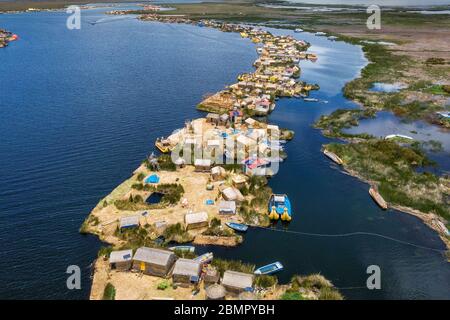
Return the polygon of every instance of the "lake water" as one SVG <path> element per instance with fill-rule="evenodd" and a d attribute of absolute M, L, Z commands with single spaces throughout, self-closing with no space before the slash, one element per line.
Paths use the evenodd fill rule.
<path fill-rule="evenodd" d="M 5 245 L 0 252 L 0 298 L 85 299 L 90 295 L 90 266 L 101 244 L 95 237 L 79 235 L 78 228 L 98 201 L 125 179 L 153 149 L 153 140 L 183 125 L 185 120 L 202 116 L 194 108 L 205 93 L 215 92 L 234 82 L 237 74 L 251 71 L 256 55 L 254 44 L 236 34 L 185 25 L 170 25 L 126 19 L 94 25 L 87 23 L 105 18 L 101 9 L 83 11 L 82 30 L 70 31 L 65 28 L 66 13 L 50 12 L 0 15 L 0 26 L 20 35 L 20 40 L 0 52 L 1 115 L 0 120 L 0 177 L 0 237 Z M 296 138 L 286 146 L 289 158 L 281 165 L 280 173 L 270 181 L 275 192 L 286 192 L 290 197 L 295 215 L 288 230 L 312 233 L 337 234 L 358 231 L 374 232 L 431 248 L 444 249 L 444 245 L 435 233 L 414 217 L 395 211 L 381 212 L 367 194 L 368 186 L 342 173 L 320 153 L 321 145 L 330 141 L 310 126 L 321 115 L 342 107 L 355 107 L 341 95 L 341 86 L 356 76 L 366 61 L 357 47 L 304 33 L 294 35 L 313 43 L 311 50 L 320 54 L 317 63 L 302 62 L 302 80 L 320 84 L 321 90 L 312 95 L 330 103 L 305 103 L 300 100 L 280 99 L 270 121 L 295 130 Z M 441 254 L 372 237 L 329 238 L 285 233 L 281 228 L 272 231 L 253 229 L 248 231 L 242 246 L 234 249 L 214 248 L 216 256 L 242 259 L 259 265 L 279 260 L 286 266 L 279 279 L 286 281 L 294 274 L 320 272 L 336 284 L 347 298 L 406 298 L 450 298 L 450 267 Z M 365 290 L 366 269 L 371 264 L 380 265 L 382 273 L 382 291 Z M 66 267 L 77 264 L 82 269 L 82 290 L 66 289 Z M 210 250 L 206 246 L 198 251 Z"/>

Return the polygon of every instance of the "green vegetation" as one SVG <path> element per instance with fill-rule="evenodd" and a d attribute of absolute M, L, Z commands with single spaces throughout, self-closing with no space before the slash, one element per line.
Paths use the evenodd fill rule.
<path fill-rule="evenodd" d="M 99 223 L 99 218 L 91 214 L 85 219 L 79 230 L 79 233 L 84 234 L 90 233 L 89 232 L 89 226 L 97 226 Z"/>
<path fill-rule="evenodd" d="M 419 210 L 425 213 L 436 213 L 446 219 L 450 219 L 450 211 L 444 185 L 449 182 L 447 178 L 440 177 L 428 172 L 418 172 L 417 168 L 425 168 L 433 164 L 415 144 L 408 146 L 401 146 L 391 140 L 371 140 L 358 143 L 344 144 L 329 144 L 325 147 L 343 159 L 345 167 L 359 174 L 363 179 L 376 182 L 380 193 L 387 202 Z"/>
<path fill-rule="evenodd" d="M 104 257 L 109 257 L 110 253 L 113 251 L 113 247 L 111 246 L 102 246 L 99 250 L 97 254 L 97 255 L 99 258 Z"/>
<path fill-rule="evenodd" d="M 286 291 L 281 297 L 280 299 L 283 300 L 305 300 L 301 294 L 300 292 Z"/>
<path fill-rule="evenodd" d="M 158 157 L 158 163 L 161 171 L 176 171 L 176 166 L 173 162 L 171 158 L 170 154 L 163 154 Z M 144 159 L 144 163 L 149 170 L 154 171 L 155 171 L 153 167 L 148 160 L 147 158 L 145 161 Z"/>
<path fill-rule="evenodd" d="M 267 178 L 263 176 L 251 176 L 248 182 L 248 186 L 241 189 L 242 195 L 252 195 L 253 198 L 249 201 L 245 200 L 241 204 L 239 212 L 243 218 L 245 223 L 253 225 L 267 226 L 271 224 L 267 214 L 267 204 L 272 193 L 272 189 L 267 185 L 268 183 Z"/>
<path fill-rule="evenodd" d="M 245 263 L 239 260 L 227 260 L 218 258 L 214 258 L 212 262 L 212 266 L 213 266 L 217 269 L 221 276 L 223 276 L 223 275 L 226 270 L 230 270 L 239 272 L 248 273 L 253 273 L 254 269 L 255 269 L 255 265 L 247 263 Z"/>
<path fill-rule="evenodd" d="M 186 250 L 174 250 L 175 255 L 180 258 L 192 259 L 198 256 L 193 252 Z"/>
<path fill-rule="evenodd" d="M 225 228 L 221 225 L 221 220 L 217 218 L 213 218 L 210 223 L 210 225 L 207 230 L 203 231 L 203 235 L 211 236 L 230 237 L 235 236 L 235 234 L 231 229 Z"/>
<path fill-rule="evenodd" d="M 193 236 L 190 235 L 181 223 L 177 223 L 177 224 L 170 225 L 164 230 L 163 235 L 165 237 L 166 243 L 172 242 L 183 243 L 191 242 L 193 240 Z"/>
<path fill-rule="evenodd" d="M 107 283 L 106 287 L 105 287 L 103 296 L 103 300 L 115 300 L 116 291 L 114 286 L 110 283 Z"/>
<path fill-rule="evenodd" d="M 157 289 L 160 290 L 164 290 L 168 288 L 170 286 L 168 281 L 166 280 L 164 280 L 158 284 Z"/>
<path fill-rule="evenodd" d="M 132 196 L 134 195 L 130 195 L 128 199 L 122 199 L 114 201 L 114 203 L 115 207 L 119 210 L 134 211 L 144 210 L 149 208 L 148 204 L 144 202 L 142 196 L 138 195 Z"/>
<path fill-rule="evenodd" d="M 317 128 L 322 129 L 323 134 L 328 137 L 344 137 L 348 138 L 355 137 L 369 139 L 373 137 L 367 134 L 347 134 L 341 131 L 344 129 L 348 129 L 354 126 L 358 126 L 360 119 L 375 118 L 375 110 L 371 109 L 367 109 L 363 110 L 359 109 L 339 109 L 328 115 L 322 115 L 318 121 L 313 125 Z"/>
<path fill-rule="evenodd" d="M 278 280 L 276 276 L 268 275 L 260 275 L 255 278 L 255 283 L 254 283 L 256 287 L 265 288 L 269 288 L 275 286 L 278 282 Z"/>
<path fill-rule="evenodd" d="M 306 276 L 294 276 L 291 281 L 289 288 L 282 297 L 282 299 L 289 300 L 296 300 L 303 299 L 300 290 L 308 290 L 314 292 L 319 300 L 343 300 L 343 296 L 339 292 L 333 285 L 332 283 L 320 274 L 314 274 Z"/>
<path fill-rule="evenodd" d="M 143 246 L 150 247 L 155 247 L 154 238 L 156 240 L 157 234 L 153 227 L 149 225 L 145 225 L 147 226 L 136 228 L 130 228 L 119 230 L 118 227 L 115 233 L 115 236 L 122 240 L 126 242 L 126 245 L 120 249 L 136 249 Z"/>

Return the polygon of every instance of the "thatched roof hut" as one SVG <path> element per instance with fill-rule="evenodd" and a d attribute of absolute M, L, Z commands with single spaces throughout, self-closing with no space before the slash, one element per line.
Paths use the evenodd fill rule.
<path fill-rule="evenodd" d="M 252 288 L 254 275 L 250 274 L 227 270 L 224 274 L 222 281 L 222 285 L 226 288 L 227 292 L 231 293 L 238 294 L 244 291 L 249 288 Z"/>
<path fill-rule="evenodd" d="M 176 257 L 174 253 L 170 251 L 152 248 L 142 247 L 137 249 L 133 259 L 133 269 L 142 272 L 146 274 L 154 275 L 163 277 L 168 275 L 176 259 Z"/>
<path fill-rule="evenodd" d="M 207 300 L 223 300 L 225 297 L 226 293 L 226 289 L 221 285 L 217 284 L 213 284 L 205 289 L 206 296 Z"/>
<path fill-rule="evenodd" d="M 174 269 L 172 274 L 173 282 L 181 285 L 186 284 L 193 284 L 198 282 L 200 278 L 201 269 L 202 267 L 200 262 L 189 259 L 180 258 L 176 261 Z"/>
<path fill-rule="evenodd" d="M 236 214 L 236 202 L 234 201 L 229 201 L 221 200 L 218 205 L 219 207 L 219 214 L 232 214 L 230 215 Z"/>
<path fill-rule="evenodd" d="M 199 228 L 208 226 L 208 214 L 205 212 L 199 212 L 195 213 L 189 213 L 185 215 L 185 220 L 186 228 L 189 229 Z"/>
<path fill-rule="evenodd" d="M 121 229 L 138 227 L 140 223 L 140 216 L 138 215 L 132 215 L 134 216 L 129 216 L 120 218 L 119 223 L 119 228 Z"/>
<path fill-rule="evenodd" d="M 115 269 L 121 271 L 125 271 L 130 269 L 131 267 L 133 254 L 131 249 L 129 250 L 112 251 L 110 254 L 109 262 L 111 269 Z"/>

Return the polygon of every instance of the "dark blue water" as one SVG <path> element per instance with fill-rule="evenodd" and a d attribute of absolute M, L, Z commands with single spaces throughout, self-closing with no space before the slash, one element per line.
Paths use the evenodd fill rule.
<path fill-rule="evenodd" d="M 201 116 L 194 108 L 205 93 L 218 91 L 235 80 L 237 74 L 251 70 L 256 53 L 252 44 L 238 35 L 190 26 L 141 22 L 130 19 L 94 25 L 84 23 L 78 32 L 65 29 L 65 12 L 0 15 L 0 26 L 19 34 L 22 39 L 0 52 L 0 136 L 0 177 L 0 236 L 4 245 L 0 253 L 0 298 L 88 298 L 90 286 L 90 266 L 100 245 L 96 237 L 78 235 L 78 227 L 98 201 L 125 179 L 153 149 L 153 140 L 183 125 L 185 120 Z M 359 48 L 306 34 L 302 36 L 315 45 L 311 48 L 320 55 L 318 63 L 303 62 L 303 79 L 321 84 L 321 90 L 314 95 L 331 103 L 304 103 L 299 100 L 280 100 L 270 120 L 296 131 L 296 138 L 286 147 L 289 157 L 271 183 L 274 191 L 288 193 L 292 201 L 295 217 L 288 230 L 326 233 L 368 231 L 381 233 L 425 246 L 444 249 L 437 235 L 416 218 L 394 211 L 380 212 L 367 195 L 367 186 L 340 172 L 320 153 L 320 145 L 329 141 L 310 126 L 320 115 L 341 107 L 353 107 L 341 94 L 342 86 L 356 75 L 365 62 Z M 214 248 L 216 255 L 241 259 L 259 264 L 281 260 L 287 269 L 279 276 L 284 282 L 294 273 L 320 272 L 340 287 L 365 287 L 366 269 L 369 264 L 381 265 L 383 290 L 374 293 L 366 289 L 342 290 L 348 298 L 450 298 L 450 267 L 439 253 L 414 248 L 374 238 L 315 238 L 264 230 L 249 230 L 243 245 L 235 249 Z M 73 264 L 82 268 L 82 290 L 66 290 L 66 267 Z M 104 18 L 100 10 L 83 11 L 83 21 L 96 21 Z"/>

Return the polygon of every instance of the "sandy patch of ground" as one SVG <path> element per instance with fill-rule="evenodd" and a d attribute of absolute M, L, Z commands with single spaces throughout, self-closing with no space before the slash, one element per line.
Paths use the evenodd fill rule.
<path fill-rule="evenodd" d="M 205 300 L 205 292 L 203 286 L 200 286 L 198 294 L 192 296 L 193 287 L 186 288 L 182 287 L 172 288 L 172 280 L 151 276 L 145 275 L 135 272 L 130 271 L 126 272 L 117 271 L 109 269 L 108 262 L 102 259 L 98 259 L 95 265 L 95 273 L 90 298 L 92 300 L 102 300 L 104 289 L 107 283 L 111 283 L 115 287 L 116 293 L 115 300 L 147 300 L 164 299 L 187 300 Z M 164 290 L 160 290 L 156 287 L 163 281 L 169 282 L 169 287 Z"/>

